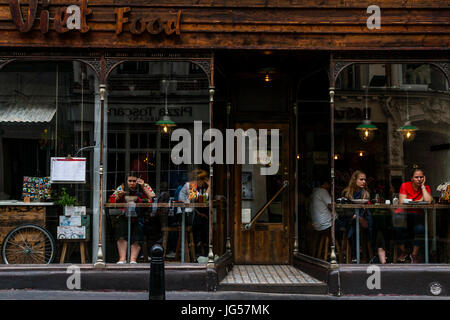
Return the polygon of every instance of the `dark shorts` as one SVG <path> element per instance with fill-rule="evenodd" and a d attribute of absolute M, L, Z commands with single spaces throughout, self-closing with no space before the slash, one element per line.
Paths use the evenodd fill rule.
<path fill-rule="evenodd" d="M 115 239 L 118 240 L 122 238 L 126 241 L 128 241 L 128 218 L 123 215 L 117 218 L 115 226 Z M 132 244 L 138 241 L 144 241 L 144 228 L 143 223 L 139 221 L 135 218 L 132 218 L 130 227 L 131 229 L 131 236 L 130 241 Z"/>

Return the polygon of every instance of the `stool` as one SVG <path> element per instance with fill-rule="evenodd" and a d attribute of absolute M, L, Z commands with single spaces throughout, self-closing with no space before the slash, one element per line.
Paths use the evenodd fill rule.
<path fill-rule="evenodd" d="M 328 250 L 330 238 L 328 234 L 329 233 L 324 233 L 320 234 L 319 242 L 319 246 L 316 255 L 317 258 L 321 258 L 322 253 L 323 251 L 323 260 L 327 261 L 328 257 Z"/>
<path fill-rule="evenodd" d="M 90 257 L 89 256 L 87 245 L 84 244 L 88 241 L 86 240 L 77 240 L 79 239 L 70 240 L 66 239 L 68 240 L 60 240 L 63 242 L 62 253 L 61 251 L 60 262 L 61 264 L 65 262 L 66 255 L 68 247 L 69 244 L 71 244 L 68 255 L 70 258 L 70 254 L 72 251 L 74 246 L 73 245 L 79 244 L 79 248 L 81 259 L 81 263 L 84 264 L 86 263 L 86 257 Z"/>
<path fill-rule="evenodd" d="M 184 251 L 185 253 L 185 262 L 195 262 L 195 256 L 194 239 L 193 237 L 192 226 L 185 226 L 185 242 L 184 240 L 185 247 Z M 163 241 L 162 245 L 164 249 L 164 258 L 166 254 L 168 236 L 169 232 L 178 232 L 178 238 L 175 257 L 176 260 L 180 259 L 181 245 L 181 226 L 174 227 L 162 227 L 161 230 L 163 234 Z"/>
<path fill-rule="evenodd" d="M 367 239 L 367 233 L 365 232 L 361 232 L 360 243 L 360 248 L 362 251 L 361 263 L 364 263 L 369 261 L 373 256 L 373 252 L 372 248 L 371 241 Z M 346 234 L 344 234 L 341 247 L 343 248 L 342 251 L 343 252 L 345 246 L 346 258 L 346 262 L 348 265 L 351 261 L 351 254 L 353 245 L 351 244 L 349 240 L 346 236 Z M 340 254 L 340 259 L 344 258 Z M 353 235 L 354 238 L 357 235 Z"/>
<path fill-rule="evenodd" d="M 343 236 L 341 242 L 341 249 L 339 252 L 339 262 L 342 263 L 344 262 L 344 251 L 345 253 L 345 263 L 350 263 L 350 247 L 348 239 L 346 229 L 343 233 Z"/>

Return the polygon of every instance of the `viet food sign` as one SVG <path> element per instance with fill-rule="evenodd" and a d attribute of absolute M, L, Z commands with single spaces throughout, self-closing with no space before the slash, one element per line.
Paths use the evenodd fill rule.
<path fill-rule="evenodd" d="M 64 33 L 72 30 L 76 30 L 82 33 L 87 33 L 90 29 L 88 22 L 88 17 L 93 15 L 93 9 L 88 8 L 87 0 L 82 0 L 77 4 L 72 4 L 66 7 L 58 7 L 51 15 L 49 8 L 51 0 L 28 0 L 26 4 L 20 3 L 20 0 L 9 0 L 10 11 L 13 22 L 20 31 L 25 33 L 31 31 L 36 24 L 39 24 L 39 28 L 42 33 L 47 33 L 51 29 L 59 33 Z M 175 34 L 180 35 L 181 9 L 174 13 L 159 14 L 140 16 L 131 16 L 132 12 L 131 7 L 122 7 L 111 10 L 111 16 L 114 16 L 115 27 L 111 30 L 117 35 L 127 31 L 133 34 L 141 34 L 145 32 L 154 35 L 164 33 L 167 35 Z M 26 10 L 26 15 L 21 14 Z"/>

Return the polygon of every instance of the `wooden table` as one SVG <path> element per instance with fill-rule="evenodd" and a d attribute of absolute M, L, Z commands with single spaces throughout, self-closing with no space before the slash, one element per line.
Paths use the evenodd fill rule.
<path fill-rule="evenodd" d="M 335 203 L 335 208 L 338 209 L 387 209 L 394 210 L 399 208 L 404 209 L 423 209 L 425 213 L 425 221 L 424 225 L 425 229 L 425 263 L 429 263 L 429 255 L 428 232 L 428 211 L 429 209 L 433 210 L 433 236 L 432 249 L 436 251 L 436 210 L 440 209 L 447 210 L 447 212 L 450 212 L 450 205 L 444 204 L 379 204 L 341 204 Z M 360 259 L 359 228 L 359 223 L 356 223 L 356 245 L 357 263 L 360 263 Z M 448 234 L 449 239 L 450 241 L 450 234 Z M 331 207 L 331 204 L 328 206 Z"/>
<path fill-rule="evenodd" d="M 182 208 L 181 238 L 181 263 L 184 263 L 185 255 L 185 208 L 205 208 L 209 207 L 209 202 L 201 203 L 190 203 L 175 202 L 171 203 L 107 203 L 103 206 L 106 208 L 126 208 L 129 213 L 129 208 Z M 127 214 L 128 218 L 128 232 L 127 251 L 128 253 L 127 258 L 127 262 L 129 262 L 130 254 L 130 248 L 131 226 L 131 214 Z M 107 217 L 109 221 L 109 212 Z"/>

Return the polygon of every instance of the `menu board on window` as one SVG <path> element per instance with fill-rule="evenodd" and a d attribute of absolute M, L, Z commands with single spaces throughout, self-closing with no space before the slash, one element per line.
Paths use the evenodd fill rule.
<path fill-rule="evenodd" d="M 86 183 L 86 158 L 75 158 L 55 157 L 51 157 L 51 183 Z"/>

